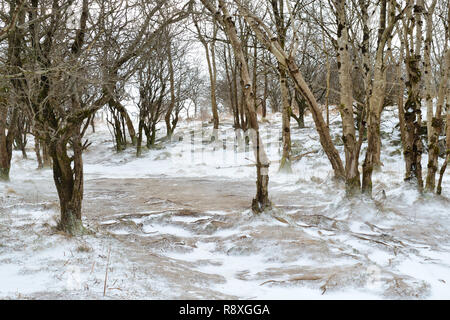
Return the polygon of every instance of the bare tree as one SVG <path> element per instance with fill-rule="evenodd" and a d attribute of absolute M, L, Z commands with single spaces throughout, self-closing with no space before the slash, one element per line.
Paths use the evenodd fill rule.
<path fill-rule="evenodd" d="M 248 22 L 258 39 L 289 72 L 291 78 L 295 85 L 296 90 L 304 97 L 310 107 L 313 119 L 316 125 L 316 129 L 319 135 L 321 144 L 327 156 L 330 161 L 336 177 L 339 178 L 345 178 L 345 171 L 338 152 L 333 143 L 327 126 L 323 118 L 321 110 L 315 98 L 300 72 L 298 67 L 294 59 L 293 54 L 296 50 L 296 42 L 292 42 L 289 52 L 283 50 L 279 44 L 277 37 L 273 35 L 270 29 L 260 18 L 253 14 L 237 0 L 235 0 L 240 12 Z"/>
<path fill-rule="evenodd" d="M 420 138 L 421 112 L 420 108 L 421 104 L 420 82 L 422 73 L 421 67 L 422 31 L 422 16 L 424 8 L 424 4 L 423 0 L 409 1 L 406 10 L 406 16 L 403 20 L 404 31 L 405 55 L 405 61 L 408 79 L 405 84 L 408 92 L 408 97 L 404 107 L 405 127 L 405 136 L 406 148 L 404 151 L 406 169 L 405 180 L 414 183 L 421 191 L 423 187 L 421 157 L 423 150 L 423 146 Z"/>
<path fill-rule="evenodd" d="M 162 38 L 146 51 L 142 60 L 141 65 L 137 72 L 139 88 L 139 100 L 138 104 L 139 112 L 139 121 L 137 145 L 136 155 L 140 156 L 142 152 L 142 145 L 143 131 L 147 139 L 147 148 L 151 148 L 155 145 L 156 137 L 156 126 L 162 119 L 165 113 L 164 104 L 167 95 L 168 79 L 168 64 L 165 58 L 166 56 L 167 46 L 162 45 L 166 39 Z"/>
<path fill-rule="evenodd" d="M 19 107 L 23 101 L 20 95 L 16 95 L 14 91 L 20 91 L 23 85 L 23 81 L 16 76 L 20 73 L 20 68 L 22 67 L 21 46 L 23 42 L 23 37 L 22 30 L 16 26 L 25 24 L 25 13 L 23 9 L 24 1 L 15 0 L 9 2 L 9 12 L 7 16 L 6 26 L 0 32 L 0 42 L 4 36 L 7 40 L 6 64 L 3 71 L 8 75 L 9 83 L 5 81 L 0 81 L 1 94 L 0 99 L 0 180 L 8 181 L 10 171 L 13 146 L 14 141 L 18 127 Z"/>
<path fill-rule="evenodd" d="M 282 109 L 282 129 L 283 149 L 282 158 L 281 158 L 279 170 L 290 173 L 292 172 L 291 165 L 291 145 L 290 122 L 290 117 L 291 113 L 290 110 L 288 82 L 286 73 L 287 73 L 285 66 L 278 61 L 278 69 L 280 85 Z M 274 17 L 277 37 L 280 45 L 283 50 L 285 49 L 287 33 L 288 28 L 291 21 L 286 22 L 284 17 L 286 16 L 284 8 L 284 0 L 272 0 L 271 3 L 272 13 Z M 294 16 L 293 14 L 288 16 L 292 19 Z"/>
<path fill-rule="evenodd" d="M 162 1 L 152 4 L 138 0 L 134 2 L 107 3 L 106 0 L 72 0 L 68 1 L 32 0 L 27 8 L 28 16 L 28 24 L 25 15 L 17 21 L 28 26 L 25 30 L 30 41 L 26 43 L 22 41 L 23 37 L 10 38 L 15 41 L 14 47 L 17 53 L 12 51 L 10 56 L 15 59 L 9 61 L 9 67 L 16 67 L 20 76 L 13 77 L 11 86 L 19 106 L 33 122 L 33 131 L 47 146 L 52 159 L 54 180 L 60 201 L 61 217 L 58 227 L 69 234 L 79 234 L 85 231 L 81 221 L 83 192 L 83 166 L 82 153 L 90 144 L 83 137 L 95 112 L 107 104 L 112 105 L 119 113 L 123 113 L 119 97 L 118 80 L 129 79 L 136 65 L 135 56 L 141 51 L 158 35 L 160 29 L 187 16 L 189 13 L 168 1 Z M 129 34 L 117 34 L 117 41 L 125 40 L 126 45 L 114 55 L 114 37 L 108 37 L 108 20 L 117 23 L 126 23 L 115 15 L 127 14 L 133 18 L 136 12 L 140 12 L 145 18 L 146 24 L 136 32 Z M 32 58 L 23 63 L 19 51 L 23 51 L 28 46 Z M 153 30 L 148 30 L 151 17 L 160 19 Z M 47 21 L 39 17 L 46 16 L 50 5 L 50 17 Z M 106 40 L 111 41 L 110 46 L 103 46 Z M 105 54 L 105 48 L 110 48 L 109 54 Z M 128 125 L 130 134 L 135 135 Z M 126 122 L 132 121 L 124 116 Z"/>
<path fill-rule="evenodd" d="M 368 145 L 363 167 L 362 191 L 370 195 L 372 194 L 372 173 L 374 166 L 379 165 L 380 143 L 380 135 L 381 113 L 383 109 L 386 92 L 386 57 L 385 46 L 392 37 L 393 30 L 402 13 L 396 16 L 396 5 L 395 1 L 381 1 L 380 14 L 384 15 L 380 20 L 380 26 L 378 30 L 378 37 L 373 76 L 370 88 L 370 94 L 368 100 L 368 124 L 367 133 Z M 388 22 L 386 23 L 386 12 Z M 387 10 L 385 8 L 389 6 Z"/>
<path fill-rule="evenodd" d="M 352 68 L 352 64 L 349 50 L 350 50 L 349 32 L 350 24 L 347 18 L 346 5 L 346 0 L 339 0 L 334 1 L 337 23 L 337 55 L 340 85 L 340 98 L 339 109 L 342 119 L 343 140 L 345 148 L 345 167 L 347 191 L 349 195 L 358 192 L 361 185 L 360 178 L 360 174 L 358 169 L 359 151 L 356 136 L 356 131 L 353 112 L 353 96 L 351 72 Z"/>
<path fill-rule="evenodd" d="M 207 40 L 206 35 L 203 35 L 207 32 L 202 30 L 199 24 L 198 17 L 193 16 L 193 21 L 197 31 L 197 36 L 200 41 L 204 47 L 206 60 L 208 68 L 208 72 L 210 80 L 210 85 L 211 107 L 213 118 L 213 125 L 215 133 L 213 137 L 217 138 L 217 131 L 219 127 L 219 117 L 217 108 L 216 89 L 217 78 L 216 55 L 216 44 L 215 46 L 218 31 L 218 27 L 213 16 L 212 27 L 212 35 L 207 37 L 211 40 Z"/>
<path fill-rule="evenodd" d="M 271 208 L 271 203 L 268 196 L 269 166 L 269 161 L 264 149 L 263 143 L 259 133 L 259 128 L 255 106 L 255 95 L 246 59 L 245 58 L 241 42 L 238 37 L 235 25 L 226 5 L 223 0 L 219 0 L 219 10 L 210 2 L 206 0 L 201 1 L 209 11 L 216 16 L 217 21 L 222 24 L 233 48 L 234 54 L 240 63 L 240 72 L 246 109 L 249 119 L 251 139 L 256 160 L 257 176 L 257 189 L 256 196 L 253 200 L 252 204 L 252 208 L 255 213 L 259 213 Z"/>
<path fill-rule="evenodd" d="M 426 93 L 427 109 L 427 122 L 428 144 L 428 169 L 425 189 L 430 192 L 434 192 L 436 184 L 436 173 L 438 169 L 439 145 L 439 137 L 444 128 L 444 121 L 443 116 L 444 102 L 446 98 L 446 90 L 448 83 L 450 68 L 450 51 L 448 47 L 448 42 L 450 39 L 450 33 L 448 29 L 450 18 L 450 6 L 447 2 L 447 14 L 446 18 L 447 22 L 443 18 L 445 31 L 444 42 L 444 56 L 442 60 L 441 69 L 440 85 L 438 90 L 436 108 L 434 112 L 432 97 L 432 82 L 431 59 L 430 54 L 432 42 L 432 17 L 437 1 L 433 1 L 428 9 L 427 16 L 427 37 L 425 43 L 425 71 L 427 94 Z M 438 188 L 438 193 L 441 193 L 441 188 Z M 447 141 L 449 140 L 447 133 Z M 448 96 L 447 103 L 448 105 Z M 440 183 L 441 186 L 441 178 Z"/>

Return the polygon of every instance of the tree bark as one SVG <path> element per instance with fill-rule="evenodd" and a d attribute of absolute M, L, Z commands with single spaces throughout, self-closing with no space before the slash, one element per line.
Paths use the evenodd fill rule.
<path fill-rule="evenodd" d="M 345 160 L 346 190 L 348 197 L 358 193 L 361 187 L 360 174 L 358 169 L 359 157 L 359 150 L 357 146 L 355 124 L 353 114 L 353 94 L 351 73 L 352 65 L 349 52 L 348 29 L 348 22 L 346 18 L 345 0 L 338 0 L 336 3 L 337 21 L 338 25 L 337 34 L 337 39 L 338 49 L 337 54 L 340 88 L 340 99 L 339 110 L 342 118 L 343 132 L 343 138 L 345 153 Z"/>
<path fill-rule="evenodd" d="M 442 118 L 442 114 L 446 91 L 450 70 L 450 51 L 448 48 L 449 31 L 447 29 L 445 39 L 445 56 L 443 70 L 439 87 L 437 101 L 437 105 L 435 113 L 433 113 L 433 107 L 431 97 L 429 100 L 430 90 L 427 90 L 427 120 L 428 142 L 428 170 L 426 180 L 425 190 L 429 192 L 434 192 L 436 185 L 436 173 L 438 169 L 439 145 L 438 147 L 440 133 L 441 133 L 444 127 L 444 121 Z M 427 41 L 431 34 L 431 25 L 432 23 L 430 15 L 427 18 Z M 431 88 L 431 74 L 427 74 L 426 73 L 427 81 L 427 86 Z M 426 45 L 431 47 L 431 38 Z M 426 58 L 426 60 L 430 60 L 429 53 L 428 51 Z M 448 12 L 448 21 L 450 21 L 450 9 Z M 426 68 L 431 73 L 431 67 Z M 436 1 L 432 3 L 435 5 Z"/>
<path fill-rule="evenodd" d="M 406 132 L 405 121 L 404 100 L 404 96 L 405 84 L 404 80 L 402 76 L 402 68 L 401 66 L 404 60 L 404 47 L 405 49 L 404 39 L 402 35 L 401 29 L 399 29 L 399 37 L 401 42 L 400 51 L 400 55 L 399 59 L 397 63 L 397 80 L 399 80 L 398 108 L 398 112 L 400 132 L 402 149 L 403 153 L 406 149 Z"/>
<path fill-rule="evenodd" d="M 0 181 L 9 181 L 11 164 L 12 152 L 14 140 L 17 131 L 18 109 L 22 102 L 20 94 L 15 97 L 6 97 L 0 101 Z M 21 56 L 20 56 L 23 39 L 20 29 L 13 26 L 17 23 L 23 24 L 24 20 L 24 12 L 21 8 L 22 4 L 16 1 L 10 1 L 10 7 L 9 16 L 11 20 L 11 31 L 7 33 L 8 38 L 7 51 L 7 62 L 11 73 L 19 73 L 22 66 Z M 21 79 L 11 78 L 11 87 L 19 93 L 22 89 L 22 84 Z M 10 116 L 9 123 L 7 123 L 8 113 Z"/>
<path fill-rule="evenodd" d="M 136 145 L 136 138 L 137 140 L 136 134 L 133 123 L 127 111 L 123 105 L 118 101 L 115 99 L 111 98 L 109 102 L 110 106 L 115 108 L 120 114 L 123 120 L 124 120 L 129 133 L 132 144 L 132 145 Z M 124 131 L 124 135 L 125 137 L 125 133 Z"/>
<path fill-rule="evenodd" d="M 83 173 L 82 152 L 81 139 L 78 135 L 74 135 L 72 139 L 73 143 L 73 149 L 74 153 L 73 158 L 74 168 L 72 169 L 71 165 L 72 161 L 68 154 L 67 145 L 67 141 L 63 140 L 59 140 L 50 144 L 50 153 L 53 160 L 53 175 L 56 188 L 58 193 L 60 204 L 60 210 L 61 216 L 58 225 L 58 229 L 72 235 L 79 235 L 84 233 L 84 229 L 82 225 L 81 216 L 83 193 Z"/>
<path fill-rule="evenodd" d="M 433 25 L 432 19 L 437 0 L 433 0 L 433 2 L 425 13 L 426 27 L 426 36 L 424 44 L 424 63 L 423 70 L 424 68 L 425 91 L 425 98 L 427 109 L 427 140 L 429 146 L 432 133 L 433 106 L 432 100 L 434 95 L 434 90 L 432 82 L 431 59 L 432 31 Z"/>
<path fill-rule="evenodd" d="M 421 192 L 423 188 L 421 158 L 423 147 L 420 137 L 421 109 L 420 81 L 422 72 L 420 67 L 422 40 L 422 24 L 421 17 L 423 10 L 423 0 L 417 0 L 414 10 L 415 18 L 414 16 L 415 26 L 415 42 L 413 48 L 413 40 L 414 38 L 413 27 L 409 28 L 405 27 L 406 46 L 405 50 L 406 54 L 405 61 L 408 76 L 408 80 L 405 84 L 408 92 L 408 97 L 405 106 L 405 136 L 406 148 L 404 152 L 406 169 L 405 180 L 414 183 Z M 412 17 L 411 6 L 408 13 L 408 17 Z M 412 43 L 409 45 L 408 39 Z"/>
<path fill-rule="evenodd" d="M 0 181 L 9 181 L 10 177 L 9 173 L 10 173 L 12 154 L 14 137 L 15 133 L 15 123 L 17 119 L 17 108 L 14 108 L 12 114 L 9 125 L 8 126 L 7 121 L 8 107 L 5 105 L 0 105 Z M 8 130 L 8 132 L 5 131 Z"/>
<path fill-rule="evenodd" d="M 264 63 L 264 88 L 262 102 L 262 118 L 265 119 L 267 115 L 267 108 L 268 90 L 268 69 L 266 63 Z M 263 57 L 265 56 L 263 52 Z"/>
<path fill-rule="evenodd" d="M 450 75 L 450 50 L 447 48 L 444 74 L 441 80 L 441 83 L 439 88 L 436 114 L 432 121 L 432 134 L 429 147 L 428 172 L 426 182 L 426 189 L 431 192 L 434 192 L 435 179 L 436 171 L 437 173 L 439 150 L 438 143 L 439 135 L 443 128 L 444 124 L 442 117 L 442 111 L 446 92 L 446 147 L 446 157 L 444 164 L 441 168 L 438 185 L 436 190 L 439 195 L 442 191 L 442 178 L 447 166 L 450 153 L 450 87 L 448 83 Z"/>
<path fill-rule="evenodd" d="M 169 41 L 168 46 L 168 63 L 169 69 L 170 91 L 170 103 L 167 111 L 166 112 L 165 118 L 166 130 L 166 136 L 169 140 L 171 138 L 174 130 L 174 128 L 172 128 L 171 121 L 172 112 L 175 106 L 175 93 L 174 72 L 172 54 L 171 44 Z"/>
<path fill-rule="evenodd" d="M 283 66 L 280 64 L 278 65 L 280 84 L 282 104 L 283 105 L 282 114 L 282 136 L 283 148 L 282 157 L 280 162 L 279 171 L 287 173 L 292 173 L 291 162 L 291 143 L 290 120 L 291 110 L 289 100 L 289 94 L 287 82 L 287 78 L 286 73 Z"/>
<path fill-rule="evenodd" d="M 383 107 L 386 84 L 384 65 L 380 57 L 378 57 L 375 67 L 375 72 L 372 89 L 372 93 L 369 99 L 369 107 L 367 131 L 367 135 L 368 145 L 364 162 L 363 167 L 362 192 L 371 196 L 372 194 L 372 174 L 374 167 L 376 164 L 376 156 L 378 152 L 378 147 L 380 139 L 380 133 L 381 111 Z M 379 55 L 383 55 L 382 51 Z"/>
<path fill-rule="evenodd" d="M 36 130 L 34 130 L 35 151 L 35 152 L 38 164 L 38 169 L 43 169 L 44 166 L 41 154 L 41 143 L 40 139 Z"/>
<path fill-rule="evenodd" d="M 278 61 L 278 70 L 281 95 L 282 113 L 282 134 L 283 150 L 279 168 L 279 170 L 288 173 L 292 172 L 290 156 L 291 156 L 291 140 L 290 121 L 291 109 L 290 111 L 289 94 L 285 67 Z M 274 16 L 277 35 L 281 49 L 285 51 L 285 46 L 287 29 L 285 25 L 284 8 L 284 0 L 271 0 L 272 11 Z"/>
<path fill-rule="evenodd" d="M 381 19 L 378 37 L 378 46 L 376 51 L 374 71 L 374 78 L 370 87 L 370 94 L 368 104 L 368 122 L 367 135 L 368 145 L 364 162 L 363 167 L 362 192 L 372 196 L 372 174 L 374 167 L 380 165 L 380 150 L 381 140 L 380 133 L 381 115 L 384 103 L 386 86 L 385 57 L 385 47 L 391 36 L 396 21 L 395 16 L 395 5 L 389 1 L 389 13 L 388 24 L 386 27 L 385 15 L 386 17 L 386 1 L 382 1 L 380 10 L 383 15 Z"/>

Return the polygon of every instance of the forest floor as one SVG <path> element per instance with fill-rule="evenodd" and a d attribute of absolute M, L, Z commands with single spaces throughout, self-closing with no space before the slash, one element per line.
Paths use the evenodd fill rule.
<path fill-rule="evenodd" d="M 272 212 L 254 216 L 249 207 L 255 192 L 255 170 L 252 152 L 243 145 L 233 148 L 234 133 L 228 118 L 221 125 L 220 144 L 210 143 L 211 125 L 203 125 L 198 121 L 181 123 L 175 141 L 162 143 L 159 148 L 146 151 L 142 157 L 136 158 L 132 147 L 117 154 L 107 128 L 99 118 L 96 132 L 86 135 L 93 142 L 84 156 L 85 170 L 85 189 L 83 207 L 83 223 L 94 233 L 78 237 L 69 237 L 54 230 L 59 210 L 51 169 L 36 170 L 36 161 L 30 144 L 29 159 L 25 160 L 15 150 L 10 183 L 0 183 L 0 299 L 41 299 L 45 298 L 68 299 L 307 299 L 450 299 L 450 174 L 445 175 L 442 196 L 422 195 L 403 182 L 404 167 L 397 132 L 395 110 L 383 112 L 382 170 L 374 174 L 374 199 L 363 198 L 346 199 L 343 184 L 332 179 L 331 167 L 322 151 L 311 118 L 306 118 L 306 128 L 299 129 L 292 123 L 293 153 L 298 159 L 293 164 L 293 174 L 277 173 L 280 148 L 280 115 L 273 115 L 261 126 L 271 164 L 269 193 L 274 205 Z M 333 137 L 339 145 L 338 119 L 332 121 Z M 426 169 L 426 155 L 422 165 Z"/>

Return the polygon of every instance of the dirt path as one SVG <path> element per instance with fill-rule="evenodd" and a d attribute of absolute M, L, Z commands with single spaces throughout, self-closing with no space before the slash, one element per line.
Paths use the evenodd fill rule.
<path fill-rule="evenodd" d="M 110 215 L 114 213 L 132 214 L 147 210 L 158 210 L 173 207 L 199 212 L 210 211 L 223 211 L 228 212 L 249 210 L 255 190 L 254 182 L 238 182 L 230 180 L 196 179 L 157 177 L 138 179 L 133 178 L 113 179 L 86 179 L 84 186 L 83 215 L 89 219 L 100 220 L 106 215 Z M 7 189 L 2 201 L 5 206 L 14 204 L 19 199 L 22 204 L 50 203 L 56 208 L 58 204 L 57 194 L 53 182 L 46 179 L 22 180 L 19 187 L 13 183 Z"/>
<path fill-rule="evenodd" d="M 89 290 L 79 294 L 86 298 L 100 298 L 102 290 L 102 279 L 107 257 L 106 248 L 113 247 L 111 279 L 112 287 L 110 297 L 120 298 L 217 299 L 264 297 L 277 297 L 277 292 L 283 296 L 292 289 L 298 291 L 300 296 L 288 296 L 301 299 L 306 292 L 318 296 L 343 290 L 364 290 L 374 269 L 377 273 L 375 293 L 392 297 L 425 297 L 429 292 L 428 284 L 404 274 L 395 268 L 411 257 L 428 264 L 429 257 L 418 253 L 419 243 L 432 243 L 429 235 L 418 236 L 418 223 L 405 223 L 405 219 L 397 214 L 389 218 L 398 222 L 389 229 L 381 229 L 365 222 L 361 215 L 366 209 L 364 203 L 347 202 L 330 204 L 330 186 L 315 185 L 314 194 L 293 183 L 287 188 L 272 182 L 270 186 L 270 194 L 277 207 L 273 213 L 255 216 L 249 210 L 255 187 L 254 183 L 228 180 L 151 177 L 139 179 L 86 179 L 83 212 L 86 225 L 96 232 L 95 236 L 82 239 L 90 249 L 89 253 L 78 252 L 79 240 L 53 234 L 48 226 L 33 222 L 32 211 L 51 210 L 58 216 L 57 198 L 52 181 L 48 179 L 27 180 L 11 184 L 9 195 L 2 199 L 7 203 L 4 227 L 6 245 L 0 248 L 1 267 L 10 265 L 12 260 L 23 266 L 22 273 L 46 272 L 63 275 L 70 261 L 84 271 L 85 283 Z M 25 260 L 49 246 L 56 247 L 65 242 L 72 258 L 51 256 L 27 264 Z M 73 297 L 74 293 L 48 289 L 30 294 L 29 298 L 56 298 Z M 345 206 L 345 212 L 358 212 L 350 220 L 347 215 L 338 217 L 340 205 Z M 383 223 L 385 217 L 370 214 L 370 221 L 375 224 Z M 448 237 L 442 235 L 435 243 L 448 243 Z M 387 264 L 374 261 L 372 256 L 383 257 Z M 25 240 L 42 234 L 32 244 Z M 433 234 L 440 230 L 441 226 L 436 224 Z M 414 235 L 416 241 L 405 241 Z"/>
<path fill-rule="evenodd" d="M 241 183 L 225 180 L 216 181 L 207 179 L 161 178 L 143 178 L 141 179 L 101 179 L 87 180 L 85 184 L 85 191 L 84 212 L 87 217 L 96 219 L 99 215 L 110 215 L 112 211 L 131 214 L 145 210 L 159 210 L 164 209 L 171 205 L 176 207 L 199 212 L 210 211 L 223 211 L 230 212 L 238 210 L 242 211 L 249 208 L 255 187 L 253 183 Z"/>

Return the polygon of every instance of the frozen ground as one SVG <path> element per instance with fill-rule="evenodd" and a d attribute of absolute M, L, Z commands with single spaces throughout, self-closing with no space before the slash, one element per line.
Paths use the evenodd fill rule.
<path fill-rule="evenodd" d="M 307 128 L 299 129 L 292 123 L 293 153 L 296 158 L 291 175 L 278 173 L 280 116 L 275 114 L 261 127 L 272 164 L 270 171 L 270 195 L 276 207 L 272 213 L 255 216 L 248 210 L 255 191 L 255 171 L 252 152 L 243 145 L 233 148 L 234 133 L 229 118 L 223 121 L 218 144 L 210 143 L 211 125 L 202 127 L 200 122 L 185 122 L 179 125 L 176 141 L 163 144 L 161 149 L 147 151 L 137 160 L 131 147 L 120 155 L 114 152 L 109 130 L 99 120 L 96 133 L 89 133 L 88 137 L 93 143 L 84 156 L 85 178 L 84 224 L 94 231 L 94 235 L 72 238 L 54 231 L 58 214 L 57 198 L 50 169 L 37 171 L 33 151 L 29 149 L 30 160 L 23 160 L 18 152 L 14 153 L 10 183 L 0 183 L 0 298 L 59 298 L 82 299 L 116 298 L 138 299 L 385 299 L 450 299 L 450 181 L 448 172 L 444 179 L 443 196 L 421 195 L 403 183 L 404 167 L 399 148 L 394 111 L 387 110 L 383 115 L 383 170 L 374 174 L 374 200 L 345 198 L 343 185 L 332 180 L 331 168 L 321 149 L 311 118 L 306 119 Z M 336 115 L 332 127 L 337 128 L 339 119 Z M 337 141 L 339 133 L 333 129 L 333 135 Z M 426 169 L 426 155 L 422 165 Z"/>

